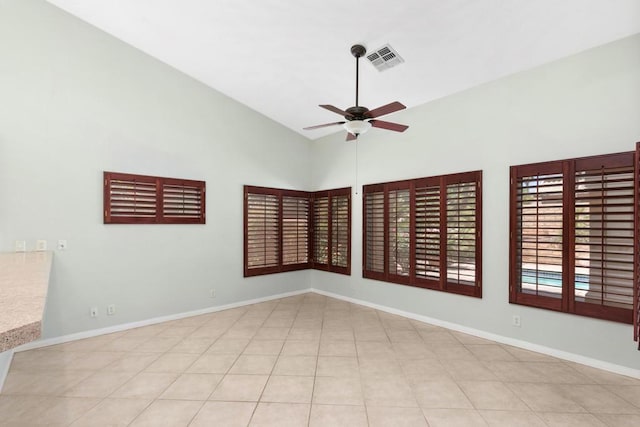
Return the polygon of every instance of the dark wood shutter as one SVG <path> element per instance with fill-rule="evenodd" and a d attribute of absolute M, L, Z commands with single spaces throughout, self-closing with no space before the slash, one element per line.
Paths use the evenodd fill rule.
<path fill-rule="evenodd" d="M 276 192 L 262 188 L 245 186 L 245 276 L 271 273 L 280 271 L 281 222 L 280 197 Z"/>
<path fill-rule="evenodd" d="M 632 322 L 634 278 L 634 248 L 635 244 L 634 227 L 635 204 L 634 189 L 635 170 L 634 165 L 634 153 L 623 153 L 615 155 L 575 160 L 575 198 L 574 227 L 575 231 L 573 292 L 576 313 L 626 322 Z"/>
<path fill-rule="evenodd" d="M 290 265 L 307 264 L 309 261 L 309 227 L 310 223 L 309 210 L 309 199 L 307 195 L 299 196 L 286 195 L 282 197 L 282 213 L 283 217 L 282 224 L 282 239 L 283 265 Z"/>
<path fill-rule="evenodd" d="M 481 171 L 454 174 L 363 186 L 363 219 L 364 225 L 363 248 L 363 277 L 477 297 L 482 297 L 481 276 L 481 181 L 482 175 Z"/>
<path fill-rule="evenodd" d="M 445 187 L 442 194 L 446 194 L 446 286 L 448 290 L 480 296 L 481 288 L 481 241 L 480 237 L 481 219 L 481 171 L 468 173 L 445 176 Z"/>
<path fill-rule="evenodd" d="M 329 198 L 328 194 L 324 195 L 320 195 L 316 193 L 313 198 L 314 222 L 314 239 L 313 243 L 314 249 L 314 268 L 318 268 L 323 265 L 328 267 L 329 263 Z"/>
<path fill-rule="evenodd" d="M 636 142 L 635 159 L 634 163 L 635 167 L 634 181 L 635 189 L 635 237 L 634 246 L 635 260 L 634 281 L 633 314 L 634 336 L 634 340 L 638 342 L 638 350 L 640 350 L 640 142 Z"/>
<path fill-rule="evenodd" d="M 415 187 L 415 267 L 416 283 L 423 287 L 440 288 L 441 271 L 446 271 L 444 253 L 440 250 L 441 232 L 441 186 L 439 178 L 417 180 Z"/>
<path fill-rule="evenodd" d="M 139 224 L 205 224 L 205 182 L 199 181 L 111 172 L 104 172 L 104 223 Z"/>
<path fill-rule="evenodd" d="M 350 274 L 351 218 L 351 193 L 351 188 L 347 188 L 348 192 L 336 190 L 331 192 L 331 270 L 348 274 Z"/>
<path fill-rule="evenodd" d="M 373 186 L 365 186 L 363 189 L 364 206 L 363 225 L 364 232 L 363 239 L 363 276 L 375 279 L 384 280 L 386 247 L 385 242 L 385 196 L 383 185 L 377 185 Z"/>
<path fill-rule="evenodd" d="M 633 318 L 636 239 L 635 241 L 636 182 L 633 152 L 629 152 L 511 167 L 511 213 L 510 302 L 621 322 L 631 323 Z"/>

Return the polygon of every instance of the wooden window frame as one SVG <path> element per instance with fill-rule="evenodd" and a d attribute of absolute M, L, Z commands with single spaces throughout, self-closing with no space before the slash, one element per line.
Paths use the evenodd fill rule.
<path fill-rule="evenodd" d="M 162 177 L 103 171 L 103 224 L 206 224 L 206 181 L 201 181 Z M 134 213 L 139 208 L 135 202 L 126 202 L 126 206 L 133 209 L 132 215 L 126 215 L 118 214 L 114 197 L 114 184 L 120 181 L 125 181 L 131 183 L 140 183 L 146 187 L 145 191 L 149 198 L 155 198 L 154 203 L 141 204 L 142 211 L 138 214 Z M 188 195 L 196 200 L 195 207 L 193 203 L 186 202 L 182 205 L 173 203 L 177 210 L 184 209 L 195 211 L 195 214 L 173 214 L 165 212 L 165 201 L 173 198 L 166 196 L 165 185 L 176 187 L 185 187 L 189 189 Z M 149 210 L 153 204 L 153 212 Z M 147 214 L 143 213 L 146 209 Z"/>
<path fill-rule="evenodd" d="M 638 173 L 636 152 L 624 152 L 594 156 L 514 166 L 510 167 L 510 236 L 509 303 L 522 305 L 630 324 L 638 317 L 637 309 L 638 277 L 637 255 L 638 251 Z M 575 185 L 576 171 L 589 171 L 604 165 L 608 168 L 623 167 L 632 167 L 634 172 L 633 184 L 633 231 L 634 235 L 633 250 L 633 273 L 634 309 L 602 305 L 576 300 L 574 283 L 576 279 L 576 217 L 577 213 L 576 196 L 578 192 Z M 520 291 L 521 284 L 519 278 L 523 263 L 518 261 L 519 237 L 518 192 L 519 178 L 550 174 L 561 174 L 562 181 L 562 227 L 561 291 L 558 297 L 539 295 Z M 639 332 L 636 326 L 636 339 Z"/>
<path fill-rule="evenodd" d="M 351 269 L 351 187 L 313 192 L 244 185 L 244 207 L 243 211 L 244 235 L 244 261 L 243 265 L 244 271 L 244 277 L 248 277 L 307 269 L 315 269 L 342 274 L 350 275 Z M 278 232 L 277 247 L 278 252 L 276 265 L 264 267 L 257 267 L 249 268 L 248 261 L 249 255 L 248 203 L 249 194 L 268 194 L 278 198 Z M 292 197 L 303 198 L 308 201 L 307 216 L 308 232 L 306 238 L 308 254 L 306 262 L 295 264 L 285 264 L 283 260 L 283 197 Z M 331 249 L 333 236 L 333 223 L 332 200 L 336 197 L 348 196 L 347 233 L 347 266 L 338 265 L 334 262 Z M 328 197 L 328 213 L 327 217 L 328 223 L 328 263 L 320 263 L 315 261 L 314 199 Z"/>
<path fill-rule="evenodd" d="M 362 270 L 364 278 L 463 295 L 482 298 L 482 170 L 383 183 L 372 184 L 363 186 L 363 255 Z M 447 186 L 461 183 L 475 183 L 475 204 L 474 217 L 475 245 L 474 258 L 475 276 L 473 285 L 467 285 L 451 282 L 448 277 L 447 262 Z M 416 212 L 416 189 L 425 186 L 437 186 L 439 190 L 439 205 L 438 209 L 439 221 L 439 230 L 437 235 L 439 259 L 439 271 L 437 279 L 417 277 L 416 270 L 417 223 Z M 390 227 L 389 192 L 398 190 L 409 190 L 409 274 L 398 275 L 389 271 L 389 243 Z M 368 236 L 369 232 L 368 213 L 368 205 L 371 195 L 383 193 L 383 253 L 384 259 L 382 272 L 368 269 Z M 380 242 L 380 233 L 377 233 L 376 244 Z"/>

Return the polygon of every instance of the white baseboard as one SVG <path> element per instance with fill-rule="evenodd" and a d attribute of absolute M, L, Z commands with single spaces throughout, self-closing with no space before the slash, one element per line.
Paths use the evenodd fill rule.
<path fill-rule="evenodd" d="M 124 331 L 140 327 L 147 326 L 169 321 L 221 311 L 268 301 L 302 294 L 311 292 L 309 288 L 304 290 L 288 292 L 254 299 L 241 301 L 225 305 L 209 307 L 202 309 L 159 317 L 97 329 L 56 337 L 34 341 L 15 348 L 14 350 L 19 352 L 72 341 L 99 336 L 111 333 Z"/>
<path fill-rule="evenodd" d="M 415 320 L 520 348 L 544 354 L 561 359 L 585 365 L 623 375 L 640 379 L 640 370 L 627 367 L 573 353 L 568 352 L 472 328 L 454 323 L 361 300 L 317 289 L 307 289 L 279 294 L 218 306 L 139 321 L 47 339 L 35 341 L 13 349 L 17 351 L 23 351 L 97 336 L 155 324 L 244 306 L 311 292 L 409 318 Z M 9 368 L 10 361 L 3 367 L 0 362 L 0 390 Z"/>
<path fill-rule="evenodd" d="M 640 370 L 627 367 L 573 353 L 568 352 L 520 340 L 495 334 L 461 325 L 385 306 L 313 288 L 312 287 L 311 292 L 375 309 L 437 326 L 438 326 L 486 339 L 528 350 L 548 355 L 554 357 L 618 374 L 640 379 Z"/>

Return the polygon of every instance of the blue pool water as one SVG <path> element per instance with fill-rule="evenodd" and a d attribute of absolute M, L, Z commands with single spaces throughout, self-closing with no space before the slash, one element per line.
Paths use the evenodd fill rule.
<path fill-rule="evenodd" d="M 522 269 L 522 274 L 521 281 L 524 283 L 535 284 L 537 275 L 537 284 L 552 286 L 558 287 L 562 286 L 562 272 L 529 269 Z M 585 290 L 589 290 L 589 276 L 582 274 L 575 274 L 575 281 L 574 285 L 576 289 Z"/>

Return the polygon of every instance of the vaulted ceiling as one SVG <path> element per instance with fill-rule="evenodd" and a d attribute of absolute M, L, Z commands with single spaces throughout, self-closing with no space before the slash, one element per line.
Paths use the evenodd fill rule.
<path fill-rule="evenodd" d="M 340 120 L 340 116 L 319 108 L 317 104 L 332 104 L 343 109 L 355 104 L 355 61 L 349 50 L 353 44 L 362 43 L 370 52 L 387 44 L 391 45 L 405 62 L 381 72 L 367 61 L 360 61 L 360 104 L 372 108 L 397 100 L 411 108 L 474 86 L 640 32 L 640 0 L 403 0 L 397 1 L 365 0 L 47 0 L 57 6 L 299 133 L 313 139 L 342 129 L 338 127 L 303 132 L 302 127 Z M 394 120 L 392 114 L 384 119 Z"/>

